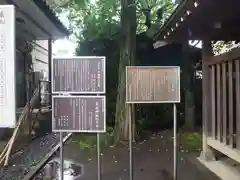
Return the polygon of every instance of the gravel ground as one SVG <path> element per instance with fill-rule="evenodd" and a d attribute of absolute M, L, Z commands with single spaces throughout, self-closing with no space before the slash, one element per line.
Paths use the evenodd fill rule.
<path fill-rule="evenodd" d="M 33 140 L 31 144 L 27 147 L 26 147 L 13 156 L 10 161 L 10 165 L 8 167 L 1 169 L 0 178 L 0 180 L 22 180 L 24 176 L 24 175 L 28 173 L 32 166 L 36 165 L 42 158 L 46 156 L 46 154 L 50 152 L 52 148 L 56 146 L 59 142 L 60 139 L 59 134 L 53 133 L 52 133 L 44 136 L 44 137 Z M 66 136 L 66 134 L 63 135 Z"/>
<path fill-rule="evenodd" d="M 133 158 L 134 162 L 133 165 L 134 180 L 145 180 L 149 179 L 154 180 L 172 180 L 173 168 L 173 154 L 172 131 L 159 132 L 161 133 L 153 134 L 150 138 L 138 143 L 134 144 L 133 149 Z M 129 180 L 129 156 L 127 147 L 110 147 L 105 150 L 101 151 L 101 155 L 102 175 L 102 180 Z M 73 180 L 93 180 L 97 179 L 97 167 L 96 152 L 88 153 L 84 151 L 80 151 L 78 144 L 74 145 L 69 143 L 70 144 L 66 144 L 64 151 L 65 159 L 69 159 L 79 163 L 84 166 L 84 174 L 80 177 Z M 178 150 L 178 180 L 218 180 L 220 179 L 210 173 L 205 173 L 208 172 L 207 168 L 205 172 L 200 171 L 196 166 L 189 161 L 189 157 L 196 157 L 200 155 L 199 151 L 193 154 L 188 152 L 187 150 L 180 147 Z"/>
<path fill-rule="evenodd" d="M 168 131 L 166 132 L 161 132 L 152 136 L 151 138 L 140 143 L 134 144 L 133 152 L 134 162 L 133 173 L 134 171 L 134 179 L 141 180 L 151 179 L 152 180 L 172 180 L 172 168 L 173 162 L 172 153 L 173 149 L 171 136 L 172 132 Z M 29 168 L 36 163 L 50 151 L 52 146 L 55 146 L 59 141 L 59 136 L 55 134 L 50 134 L 42 138 L 37 140 L 32 143 L 31 146 L 25 149 L 24 153 L 12 159 L 12 166 L 6 169 L 0 177 L 0 180 L 21 180 L 26 173 L 31 169 Z M 129 180 L 129 156 L 127 147 L 111 147 L 101 151 L 102 167 L 102 180 Z M 93 152 L 81 151 L 78 144 L 69 143 L 64 147 L 65 160 L 70 160 L 84 166 L 84 174 L 80 177 L 79 177 L 74 180 L 90 180 L 97 179 L 97 168 L 96 153 Z M 206 174 L 201 171 L 194 165 L 188 161 L 188 157 L 192 155 L 185 150 L 180 148 L 178 152 L 178 179 L 181 180 L 220 180 L 211 174 L 207 173 Z M 18 165 L 13 166 L 14 163 Z M 17 164 L 16 162 L 22 162 Z M 58 157 L 57 153 L 56 157 Z"/>

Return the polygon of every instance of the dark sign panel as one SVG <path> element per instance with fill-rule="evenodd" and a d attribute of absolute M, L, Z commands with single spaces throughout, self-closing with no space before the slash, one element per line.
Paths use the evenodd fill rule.
<path fill-rule="evenodd" d="M 105 132 L 106 124 L 105 118 L 106 118 L 105 96 L 53 96 L 53 108 L 52 117 L 53 121 L 52 126 L 52 131 L 59 132 L 93 132 L 97 133 L 101 132 Z"/>
<path fill-rule="evenodd" d="M 80 57 L 66 58 L 60 57 L 62 58 L 53 58 L 52 67 L 53 67 L 52 72 L 52 92 L 55 93 L 88 94 L 105 94 L 105 57 Z"/>
<path fill-rule="evenodd" d="M 146 66 L 128 66 L 126 69 L 126 102 L 129 103 L 175 103 L 180 102 L 180 67 L 160 67 L 154 66 L 156 67 Z"/>

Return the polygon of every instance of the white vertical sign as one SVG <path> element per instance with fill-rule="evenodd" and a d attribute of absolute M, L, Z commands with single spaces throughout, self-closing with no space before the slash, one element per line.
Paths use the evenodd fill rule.
<path fill-rule="evenodd" d="M 12 5 L 0 5 L 0 127 L 14 128 L 16 124 L 16 107 L 15 92 L 16 94 L 15 87 L 15 7 Z"/>

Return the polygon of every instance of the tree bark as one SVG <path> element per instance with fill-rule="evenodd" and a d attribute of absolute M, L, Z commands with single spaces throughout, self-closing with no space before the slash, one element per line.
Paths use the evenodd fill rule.
<path fill-rule="evenodd" d="M 194 77 L 194 65 L 193 60 L 191 57 L 190 47 L 189 46 L 188 41 L 186 41 L 183 45 L 184 64 L 184 80 L 185 102 L 185 129 L 189 131 L 194 131 L 196 122 L 195 121 L 195 108 L 194 93 L 193 89 Z"/>
<path fill-rule="evenodd" d="M 128 139 L 129 131 L 129 118 L 135 116 L 131 116 L 128 112 L 127 114 L 128 109 L 130 109 L 128 104 L 126 104 L 126 70 L 126 66 L 130 65 L 134 65 L 135 61 L 136 41 L 136 10 L 134 2 L 134 0 L 121 0 L 121 39 L 119 69 L 118 91 L 116 107 L 115 132 L 115 140 L 117 141 L 126 140 Z M 134 111 L 130 111 L 131 113 Z"/>

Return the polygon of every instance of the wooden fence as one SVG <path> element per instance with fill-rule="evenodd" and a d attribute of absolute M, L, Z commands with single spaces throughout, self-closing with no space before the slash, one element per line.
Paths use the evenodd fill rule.
<path fill-rule="evenodd" d="M 210 108 L 210 117 L 211 122 L 208 122 L 208 135 L 207 141 L 208 145 L 224 154 L 237 161 L 240 162 L 240 49 L 234 49 L 229 52 L 216 56 L 211 57 L 208 62 L 209 68 L 209 80 L 208 78 L 210 88 L 208 89 L 211 91 L 208 96 L 211 103 Z"/>

